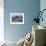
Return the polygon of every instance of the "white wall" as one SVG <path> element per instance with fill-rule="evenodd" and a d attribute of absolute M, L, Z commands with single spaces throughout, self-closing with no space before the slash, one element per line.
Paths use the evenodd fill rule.
<path fill-rule="evenodd" d="M 4 7 L 3 9 L 4 3 L 3 2 L 5 1 L 1 0 L 0 1 L 0 42 L 3 42 L 4 40 Z"/>

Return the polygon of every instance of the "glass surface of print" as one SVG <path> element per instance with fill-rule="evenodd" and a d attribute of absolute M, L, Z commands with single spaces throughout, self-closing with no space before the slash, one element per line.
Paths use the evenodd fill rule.
<path fill-rule="evenodd" d="M 10 13 L 10 24 L 24 24 L 24 13 Z"/>

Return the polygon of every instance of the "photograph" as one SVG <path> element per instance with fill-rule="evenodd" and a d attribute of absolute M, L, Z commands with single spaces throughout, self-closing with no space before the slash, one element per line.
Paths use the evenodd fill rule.
<path fill-rule="evenodd" d="M 10 24 L 24 24 L 24 13 L 10 13 Z"/>

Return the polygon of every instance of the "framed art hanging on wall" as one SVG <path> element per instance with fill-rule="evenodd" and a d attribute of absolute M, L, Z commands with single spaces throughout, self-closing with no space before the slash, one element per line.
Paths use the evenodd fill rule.
<path fill-rule="evenodd" d="M 10 13 L 10 24 L 24 24 L 24 13 Z"/>

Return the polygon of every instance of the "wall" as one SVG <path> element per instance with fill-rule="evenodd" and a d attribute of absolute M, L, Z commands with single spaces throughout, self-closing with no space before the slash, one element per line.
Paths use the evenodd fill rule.
<path fill-rule="evenodd" d="M 0 42 L 3 42 L 4 40 L 4 10 L 3 5 L 4 7 L 3 2 L 5 0 L 0 0 Z"/>
<path fill-rule="evenodd" d="M 43 12 L 42 18 L 43 16 L 43 21 L 44 22 L 40 21 L 40 25 L 45 26 L 46 28 L 46 10 Z M 40 0 L 40 7 L 41 11 L 44 9 L 46 9 L 46 4 L 46 0 Z"/>
<path fill-rule="evenodd" d="M 21 38 L 24 37 L 31 29 L 33 24 L 34 25 L 37 23 L 33 22 L 34 17 L 38 16 L 34 13 L 37 12 L 40 10 L 40 0 L 4 0 L 4 36 L 5 40 L 10 41 L 17 41 Z M 19 25 L 18 23 L 18 25 L 14 24 L 16 25 L 11 25 L 10 22 L 10 14 L 11 12 L 20 13 L 18 12 L 23 12 L 24 14 L 24 24 Z"/>

